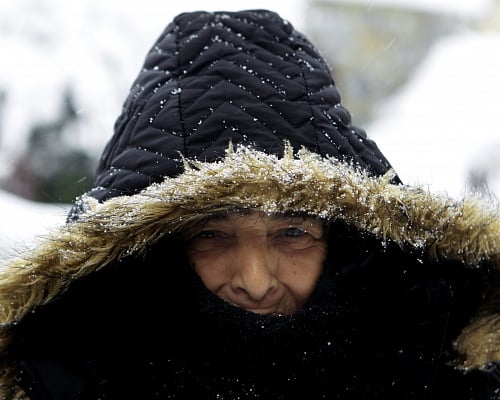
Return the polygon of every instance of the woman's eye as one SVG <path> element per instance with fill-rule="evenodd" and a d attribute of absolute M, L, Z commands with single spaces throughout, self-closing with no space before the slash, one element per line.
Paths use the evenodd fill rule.
<path fill-rule="evenodd" d="M 283 247 L 285 249 L 295 250 L 299 250 L 307 248 L 313 245 L 315 241 L 314 237 L 305 229 L 301 227 L 289 227 L 281 230 L 276 233 L 275 237 L 275 241 L 276 245 Z"/>
<path fill-rule="evenodd" d="M 186 242 L 188 252 L 191 251 L 211 251 L 222 248 L 226 247 L 228 238 L 226 234 L 223 232 L 216 230 L 205 229 L 194 233 Z"/>
<path fill-rule="evenodd" d="M 284 229 L 283 233 L 286 237 L 293 238 L 298 238 L 308 234 L 303 228 L 299 228 L 293 227 L 294 228 L 290 228 Z"/>
<path fill-rule="evenodd" d="M 211 239 L 216 237 L 217 236 L 217 232 L 212 230 L 203 230 L 194 236 L 194 238 L 207 239 Z"/>

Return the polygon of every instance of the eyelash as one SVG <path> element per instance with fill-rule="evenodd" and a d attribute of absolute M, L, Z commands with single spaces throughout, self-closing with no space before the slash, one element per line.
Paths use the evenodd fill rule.
<path fill-rule="evenodd" d="M 302 238 L 308 235 L 312 236 L 306 229 L 299 227 L 289 227 L 278 230 L 271 235 L 278 238 L 283 237 L 287 239 L 297 239 Z M 214 239 L 226 236 L 223 232 L 215 230 L 211 230 L 203 230 L 194 235 L 191 239 L 195 239 L 196 238 L 204 240 Z"/>
<path fill-rule="evenodd" d="M 290 227 L 280 230 L 282 231 L 278 231 L 278 233 L 283 233 L 286 237 L 291 238 L 295 238 L 302 237 L 302 236 L 310 234 L 308 231 L 303 228 L 297 227 Z"/>
<path fill-rule="evenodd" d="M 211 239 L 217 236 L 217 231 L 213 230 L 205 230 L 201 231 L 192 237 L 194 238 L 207 239 Z"/>

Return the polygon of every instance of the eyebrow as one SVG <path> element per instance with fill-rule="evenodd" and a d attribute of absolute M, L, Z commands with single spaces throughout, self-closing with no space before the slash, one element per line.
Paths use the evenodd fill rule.
<path fill-rule="evenodd" d="M 321 219 L 316 217 L 305 214 L 299 213 L 293 213 L 289 212 L 291 213 L 276 213 L 270 214 L 271 219 L 275 220 L 279 220 L 284 219 L 304 221 L 309 220 L 322 221 Z"/>
<path fill-rule="evenodd" d="M 226 219 L 233 214 L 239 216 L 243 216 L 248 214 L 254 211 L 261 212 L 257 209 L 250 209 L 242 208 L 244 209 L 223 210 L 215 212 L 206 216 L 201 222 L 202 225 L 211 221 L 222 221 Z M 307 220 L 312 220 L 323 221 L 322 219 L 314 216 L 309 215 L 305 213 L 290 212 L 276 213 L 270 213 L 268 214 L 263 212 L 264 215 L 269 217 L 275 221 L 279 221 L 285 219 L 303 222 Z"/>

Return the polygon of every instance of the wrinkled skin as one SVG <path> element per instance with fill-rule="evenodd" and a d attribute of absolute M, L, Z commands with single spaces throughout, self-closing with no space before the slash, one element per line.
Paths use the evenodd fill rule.
<path fill-rule="evenodd" d="M 290 314 L 301 309 L 308 299 L 315 287 L 322 270 L 327 249 L 324 232 L 324 224 L 320 219 L 311 218 L 268 215 L 254 211 L 246 214 L 233 213 L 219 218 L 211 218 L 205 223 L 186 232 L 187 250 L 188 259 L 207 288 L 229 303 L 255 313 L 264 314 Z"/>

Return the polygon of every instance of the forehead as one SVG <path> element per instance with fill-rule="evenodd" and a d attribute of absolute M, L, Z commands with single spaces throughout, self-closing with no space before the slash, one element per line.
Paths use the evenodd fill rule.
<path fill-rule="evenodd" d="M 222 212 L 211 215 L 204 220 L 204 224 L 210 223 L 211 224 L 220 223 L 242 225 L 255 223 L 274 224 L 293 224 L 320 225 L 324 225 L 324 220 L 312 216 L 291 214 L 279 213 L 266 213 L 255 210 L 238 210 L 232 211 Z"/>

